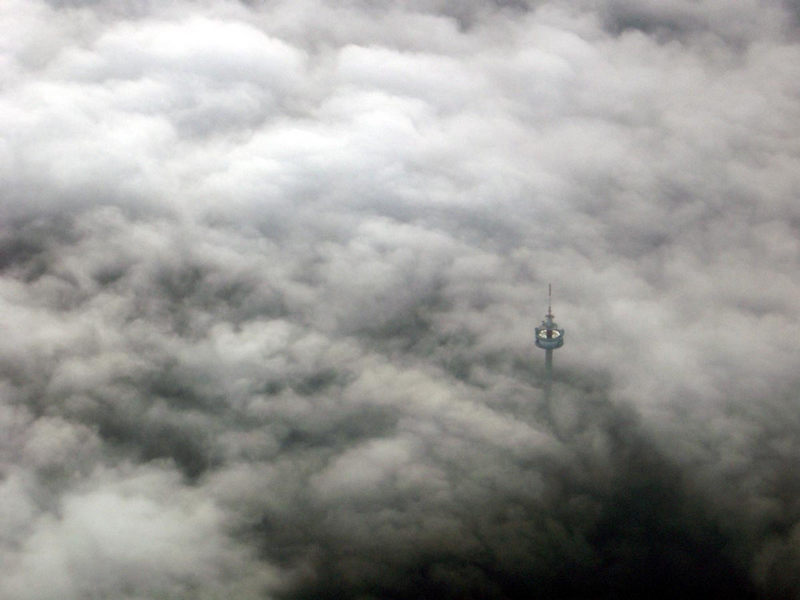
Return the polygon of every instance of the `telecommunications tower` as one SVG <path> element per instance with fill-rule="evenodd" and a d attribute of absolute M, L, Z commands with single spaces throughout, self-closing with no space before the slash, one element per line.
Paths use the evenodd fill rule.
<path fill-rule="evenodd" d="M 536 340 L 535 341 L 536 346 L 545 350 L 545 398 L 549 400 L 552 380 L 553 351 L 564 345 L 564 329 L 560 329 L 554 319 L 551 307 L 551 286 L 549 283 L 548 288 L 548 312 L 545 317 L 540 326 L 535 329 Z"/>

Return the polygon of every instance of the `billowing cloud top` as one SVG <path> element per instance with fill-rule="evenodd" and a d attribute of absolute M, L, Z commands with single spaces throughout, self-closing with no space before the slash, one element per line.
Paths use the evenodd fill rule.
<path fill-rule="evenodd" d="M 296 599 L 731 597 L 796 598 L 800 593 L 800 386 L 800 40 L 798 3 L 789 0 L 541 1 L 350 0 L 182 1 L 6 0 L 0 8 L 0 332 L 0 597 L 8 600 L 201 598 Z M 552 397 L 543 396 L 543 354 L 533 346 L 533 328 L 544 315 L 548 281 L 555 284 L 554 310 L 568 342 L 556 354 Z"/>

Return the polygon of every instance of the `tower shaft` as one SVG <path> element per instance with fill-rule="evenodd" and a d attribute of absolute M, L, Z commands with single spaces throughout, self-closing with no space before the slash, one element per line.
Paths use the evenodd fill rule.
<path fill-rule="evenodd" d="M 544 383 L 545 400 L 549 402 L 552 383 L 553 355 L 553 349 L 546 349 L 545 354 L 545 385 Z"/>

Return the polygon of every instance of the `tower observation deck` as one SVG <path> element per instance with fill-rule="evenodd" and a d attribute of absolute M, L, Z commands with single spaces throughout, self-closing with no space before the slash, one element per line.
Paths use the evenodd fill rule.
<path fill-rule="evenodd" d="M 552 377 L 552 359 L 553 350 L 560 348 L 564 343 L 564 329 L 559 328 L 557 324 L 554 320 L 551 307 L 551 299 L 552 293 L 551 286 L 549 283 L 548 288 L 548 311 L 540 326 L 535 328 L 535 345 L 545 350 L 545 396 L 549 400 Z"/>

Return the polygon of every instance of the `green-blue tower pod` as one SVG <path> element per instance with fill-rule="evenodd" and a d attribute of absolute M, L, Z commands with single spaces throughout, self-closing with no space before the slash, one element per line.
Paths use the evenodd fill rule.
<path fill-rule="evenodd" d="M 548 312 L 545 317 L 540 326 L 535 329 L 536 340 L 535 341 L 536 346 L 545 350 L 545 394 L 548 399 L 552 380 L 552 355 L 554 350 L 564 345 L 564 329 L 558 328 L 557 324 L 554 320 L 551 307 L 551 287 L 549 284 L 548 289 Z"/>

